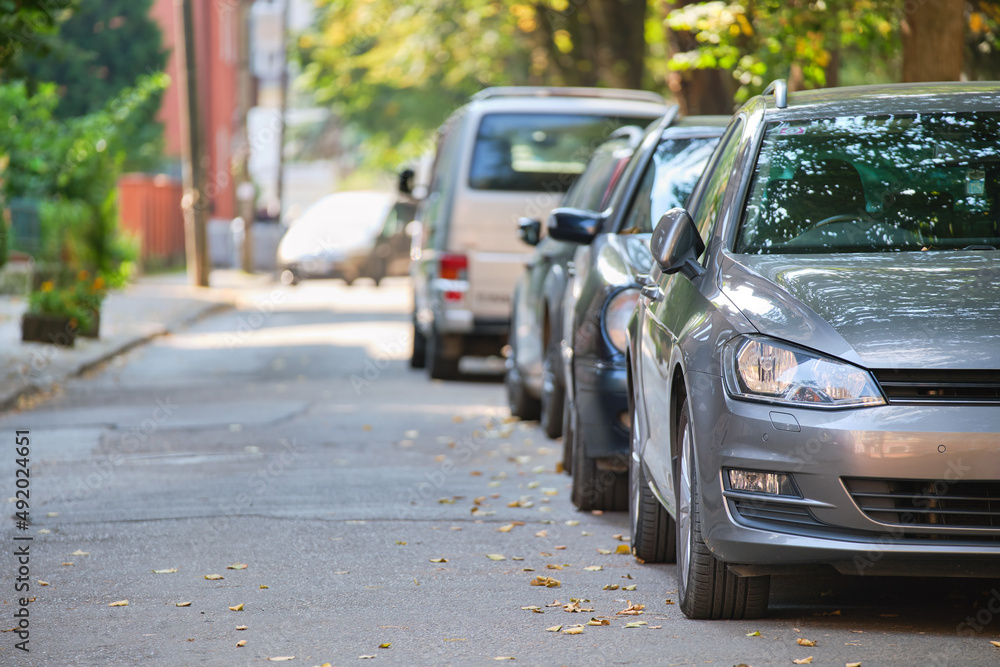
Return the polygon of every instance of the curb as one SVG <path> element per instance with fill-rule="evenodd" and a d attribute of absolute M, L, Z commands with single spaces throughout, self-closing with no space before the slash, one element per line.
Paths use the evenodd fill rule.
<path fill-rule="evenodd" d="M 177 330 L 190 326 L 204 319 L 234 309 L 235 303 L 229 302 L 206 303 L 206 306 L 170 325 L 163 324 L 161 330 L 121 341 L 122 343 L 92 359 L 80 362 L 73 370 L 59 378 L 41 384 L 29 383 L 5 396 L 0 395 L 0 416 L 17 409 L 22 399 L 46 392 L 54 385 L 71 378 L 78 377 L 91 370 L 104 364 L 118 356 L 143 345 L 159 337 L 173 333 Z"/>

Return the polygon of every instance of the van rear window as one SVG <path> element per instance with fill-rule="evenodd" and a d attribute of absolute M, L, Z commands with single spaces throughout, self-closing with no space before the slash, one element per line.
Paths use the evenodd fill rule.
<path fill-rule="evenodd" d="M 476 139 L 468 183 L 472 189 L 486 190 L 545 192 L 565 192 L 582 172 L 594 151 L 620 126 L 632 124 L 646 125 L 652 119 L 644 118 L 566 114 L 487 114 L 481 120 Z"/>

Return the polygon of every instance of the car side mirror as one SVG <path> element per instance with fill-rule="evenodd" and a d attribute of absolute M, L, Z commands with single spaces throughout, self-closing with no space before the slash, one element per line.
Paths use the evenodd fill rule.
<path fill-rule="evenodd" d="M 403 168 L 398 174 L 398 190 L 401 194 L 408 195 L 413 195 L 413 190 L 415 173 L 413 169 L 409 168 Z"/>
<path fill-rule="evenodd" d="M 601 215 L 592 211 L 567 207 L 554 209 L 548 218 L 548 233 L 554 239 L 582 244 L 589 244 L 600 230 L 603 220 Z"/>
<path fill-rule="evenodd" d="M 524 217 L 518 219 L 519 237 L 524 243 L 535 247 L 541 240 L 541 222 L 536 219 Z"/>
<path fill-rule="evenodd" d="M 665 274 L 681 273 L 691 279 L 704 275 L 705 269 L 698 263 L 698 259 L 705 249 L 705 244 L 689 213 L 684 208 L 672 208 L 661 217 L 654 230 L 650 242 L 650 250 L 655 261 Z"/>

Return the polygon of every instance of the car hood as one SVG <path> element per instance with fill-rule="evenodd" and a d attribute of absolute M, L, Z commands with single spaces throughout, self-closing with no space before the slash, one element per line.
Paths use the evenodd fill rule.
<path fill-rule="evenodd" d="M 1000 251 L 813 255 L 726 255 L 721 268 L 722 291 L 761 333 L 794 342 L 869 368 L 909 368 L 1000 369 Z"/>

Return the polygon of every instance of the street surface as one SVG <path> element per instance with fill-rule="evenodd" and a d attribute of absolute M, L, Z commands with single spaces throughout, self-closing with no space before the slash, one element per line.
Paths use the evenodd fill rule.
<path fill-rule="evenodd" d="M 381 288 L 321 280 L 291 288 L 263 285 L 253 307 L 218 314 L 116 359 L 25 410 L 0 417 L 0 499 L 15 496 L 15 430 L 30 430 L 30 527 L 17 531 L 13 501 L 0 540 L 0 629 L 17 627 L 16 549 L 30 535 L 30 654 L 16 649 L 17 632 L 0 633 L 0 665 L 266 665 L 269 659 L 295 656 L 287 664 L 487 665 L 510 659 L 519 665 L 785 665 L 812 656 L 815 665 L 996 665 L 1000 660 L 999 583 L 987 581 L 852 578 L 774 578 L 769 619 L 743 622 L 689 621 L 677 609 L 674 565 L 642 565 L 615 550 L 628 543 L 628 515 L 579 513 L 569 503 L 568 477 L 555 471 L 562 445 L 546 439 L 536 425 L 509 420 L 501 384 L 495 381 L 436 383 L 408 367 L 410 290 L 406 280 L 389 281 Z M 560 581 L 559 587 L 530 586 L 539 575 Z M 644 605 L 641 614 L 619 615 L 630 605 Z"/>

